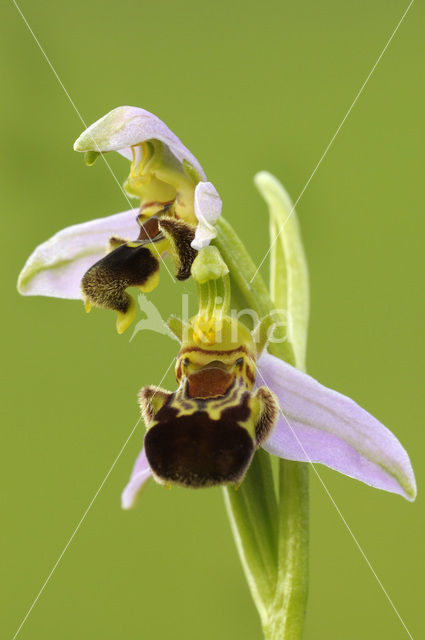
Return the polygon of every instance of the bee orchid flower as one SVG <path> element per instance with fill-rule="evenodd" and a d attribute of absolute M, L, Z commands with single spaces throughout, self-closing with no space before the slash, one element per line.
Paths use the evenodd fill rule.
<path fill-rule="evenodd" d="M 275 416 L 277 420 L 275 426 L 261 446 L 271 454 L 283 459 L 322 464 L 373 487 L 399 494 L 410 501 L 414 501 L 416 494 L 415 478 L 408 455 L 396 437 L 380 422 L 350 398 L 321 384 L 313 378 L 264 351 L 258 362 L 257 382 L 272 391 L 278 400 L 278 410 Z M 122 494 L 121 503 L 124 509 L 132 509 L 143 487 L 153 474 L 143 448 L 136 460 L 130 479 Z"/>
<path fill-rule="evenodd" d="M 27 261 L 18 279 L 18 291 L 24 295 L 40 295 L 85 300 L 87 312 L 93 305 L 118 311 L 117 328 L 120 333 L 126 329 L 135 317 L 135 302 L 125 289 L 132 285 L 147 293 L 158 284 L 160 259 L 168 253 L 174 261 L 177 279 L 183 280 L 190 276 L 190 268 L 197 251 L 208 244 L 215 235 L 214 225 L 221 213 L 221 200 L 212 183 L 207 181 L 204 171 L 198 161 L 173 132 L 156 116 L 140 108 L 124 106 L 114 109 L 84 131 L 75 143 L 74 150 L 85 153 L 86 163 L 92 165 L 101 153 L 116 151 L 130 160 L 130 173 L 123 187 L 128 194 L 139 199 L 141 204 L 137 208 L 63 229 L 35 249 Z"/>
<path fill-rule="evenodd" d="M 184 339 L 176 363 L 176 377 L 180 386 L 175 393 L 147 386 L 140 392 L 140 402 L 147 429 L 143 449 L 137 459 L 128 484 L 122 494 L 122 508 L 128 509 L 134 506 L 137 497 L 150 476 L 162 484 L 179 484 L 193 488 L 223 484 L 240 484 L 259 445 L 270 453 L 283 459 L 322 464 L 374 487 L 399 494 L 412 501 L 416 494 L 415 479 L 408 455 L 396 437 L 380 422 L 348 397 L 323 386 L 312 377 L 267 352 L 242 323 L 226 317 L 225 301 L 218 307 L 201 288 L 205 286 L 205 263 L 214 282 L 219 282 L 220 258 L 216 258 L 215 274 L 211 275 L 216 247 L 209 247 L 198 254 L 192 266 L 192 274 L 197 281 L 202 270 L 203 275 L 200 291 L 201 308 L 198 315 L 189 322 L 189 333 Z M 212 296 L 216 295 L 218 285 L 214 284 Z M 228 277 L 223 268 L 224 284 Z M 227 295 L 217 298 L 224 301 Z"/>

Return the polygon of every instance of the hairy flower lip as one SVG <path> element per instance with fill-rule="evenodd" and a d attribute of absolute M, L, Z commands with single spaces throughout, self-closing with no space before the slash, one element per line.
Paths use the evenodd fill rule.
<path fill-rule="evenodd" d="M 347 396 L 323 386 L 313 378 L 264 351 L 258 361 L 257 385 L 265 384 L 277 397 L 280 407 L 280 415 L 275 428 L 262 446 L 268 452 L 281 458 L 325 465 L 348 476 L 361 481 L 370 486 L 398 494 L 410 501 L 416 498 L 416 482 L 408 455 L 396 437 L 374 417 Z M 142 449 L 129 481 L 123 493 L 122 505 L 124 509 L 132 508 L 141 489 L 152 474 Z"/>

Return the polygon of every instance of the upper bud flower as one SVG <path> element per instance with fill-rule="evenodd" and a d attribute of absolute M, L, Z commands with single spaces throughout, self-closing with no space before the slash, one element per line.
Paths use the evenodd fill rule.
<path fill-rule="evenodd" d="M 132 285 L 147 293 L 158 285 L 160 261 L 168 253 L 174 262 L 177 281 L 190 277 L 190 267 L 198 250 L 207 246 L 216 235 L 214 226 L 221 213 L 221 199 L 211 182 L 207 182 L 202 166 L 171 130 L 156 116 L 141 108 L 122 106 L 111 111 L 87 128 L 74 143 L 74 150 L 85 153 L 86 164 L 92 166 L 102 152 L 116 151 L 131 161 L 130 171 L 124 187 L 128 193 L 140 199 L 139 208 L 63 229 L 46 242 L 38 246 L 27 261 L 19 277 L 18 288 L 23 295 L 44 295 L 84 300 L 87 312 L 94 306 L 117 310 L 117 328 L 120 333 L 126 329 L 134 318 L 136 309 L 134 301 L 125 290 Z"/>
<path fill-rule="evenodd" d="M 172 208 L 175 216 L 187 223 L 200 226 L 194 241 L 194 248 L 206 246 L 215 235 L 213 226 L 221 212 L 221 201 L 216 190 L 211 183 L 205 182 L 206 176 L 201 166 L 194 156 L 159 118 L 141 108 L 123 106 L 113 110 L 97 121 L 81 134 L 73 146 L 76 151 L 85 152 L 87 164 L 92 165 L 100 152 L 117 151 L 131 160 L 130 173 L 123 187 L 130 195 L 140 198 L 140 218 L 141 222 L 163 210 L 165 206 Z"/>

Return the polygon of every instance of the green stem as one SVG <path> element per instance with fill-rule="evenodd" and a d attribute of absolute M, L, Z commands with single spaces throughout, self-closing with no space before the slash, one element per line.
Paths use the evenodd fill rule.
<path fill-rule="evenodd" d="M 308 475 L 309 470 L 306 464 L 287 460 L 279 460 L 279 537 L 277 586 L 274 600 L 271 610 L 268 624 L 264 628 L 264 635 L 267 640 L 298 640 L 302 639 L 308 591 L 308 543 L 309 521 Z"/>
<path fill-rule="evenodd" d="M 279 498 L 277 502 L 272 481 L 270 456 L 258 451 L 245 479 L 238 492 L 231 488 L 225 489 L 226 503 L 239 553 L 255 603 L 259 611 L 266 640 L 298 640 L 302 638 L 308 590 L 308 469 L 306 464 L 284 460 L 279 460 Z M 217 237 L 215 241 L 229 269 L 232 285 L 232 295 L 235 291 L 239 307 L 246 305 L 262 317 L 274 311 L 274 307 L 265 284 L 241 241 L 229 223 L 221 218 L 217 225 Z M 272 354 L 294 365 L 295 361 L 294 351 L 288 340 L 270 345 L 269 349 Z"/>
<path fill-rule="evenodd" d="M 277 546 L 278 524 L 278 509 L 273 484 L 272 470 L 269 457 L 264 451 L 259 451 L 255 456 L 242 484 L 237 490 L 232 487 L 224 487 L 226 506 L 239 553 L 249 586 L 260 615 L 263 625 L 267 623 L 270 608 L 275 597 L 277 577 Z"/>

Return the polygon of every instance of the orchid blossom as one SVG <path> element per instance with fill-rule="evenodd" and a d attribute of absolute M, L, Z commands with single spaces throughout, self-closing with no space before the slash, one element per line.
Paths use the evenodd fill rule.
<path fill-rule="evenodd" d="M 140 391 L 140 404 L 147 429 L 144 448 L 138 456 L 128 484 L 122 495 L 122 508 L 131 508 L 147 480 L 152 476 L 160 483 L 197 487 L 231 483 L 239 485 L 242 481 L 255 450 L 260 446 L 277 457 L 290 460 L 320 463 L 374 487 L 397 493 L 412 501 L 416 494 L 415 479 L 408 456 L 396 437 L 382 424 L 348 397 L 325 387 L 308 375 L 264 350 L 264 334 L 258 326 L 253 336 L 241 322 L 227 316 L 230 296 L 225 294 L 217 298 L 217 291 L 228 288 L 228 270 L 215 246 L 200 251 L 192 266 L 192 276 L 198 281 L 200 305 L 199 314 L 189 321 L 185 338 L 181 326 L 175 331 L 183 343 L 176 361 L 176 377 L 180 388 L 174 393 L 151 386 Z M 225 468 L 219 452 L 225 447 L 227 454 Z M 232 424 L 228 423 L 229 410 L 233 418 Z M 252 393 L 255 381 L 256 391 Z"/>
<path fill-rule="evenodd" d="M 86 153 L 86 163 L 91 166 L 100 154 L 116 150 L 131 161 L 130 172 L 123 188 L 141 201 L 138 208 L 63 229 L 33 251 L 19 277 L 18 288 L 23 295 L 43 295 L 84 300 L 87 311 L 92 305 L 117 310 L 117 329 L 121 334 L 135 318 L 135 303 L 126 290 L 132 285 L 147 293 L 158 284 L 160 259 L 170 253 L 175 265 L 177 281 L 192 277 L 198 284 L 199 312 L 185 324 L 172 316 L 167 325 L 182 344 L 176 360 L 177 389 L 173 392 L 148 385 L 140 391 L 139 400 L 146 427 L 144 444 L 122 495 L 122 507 L 129 510 L 151 476 L 160 484 L 200 488 L 222 484 L 236 542 L 266 638 L 301 638 L 307 591 L 308 481 L 305 463 L 320 463 L 367 484 L 414 500 L 417 491 L 409 457 L 396 437 L 386 427 L 347 396 L 327 388 L 304 372 L 309 304 L 307 268 L 296 214 L 287 193 L 274 177 L 262 171 L 254 180 L 269 207 L 271 237 L 271 278 L 269 290 L 232 227 L 221 216 L 221 199 L 196 158 L 157 116 L 136 107 L 118 107 L 90 126 L 76 141 L 74 150 Z M 250 328 L 229 310 L 234 301 L 240 312 L 243 304 L 258 315 L 259 324 Z M 280 457 L 281 487 L 276 497 L 269 454 Z"/>
<path fill-rule="evenodd" d="M 193 155 L 159 118 L 143 109 L 132 107 L 118 107 L 90 126 L 75 142 L 74 150 L 85 153 L 87 165 L 93 165 L 100 153 L 116 151 L 131 161 L 130 173 L 123 187 L 131 196 L 141 199 L 138 208 L 65 228 L 36 248 L 27 261 L 19 277 L 17 290 L 24 295 L 40 295 L 85 300 L 87 312 L 92 305 L 117 310 L 117 329 L 121 334 L 134 319 L 136 311 L 135 303 L 126 291 L 128 286 L 136 286 L 146 293 L 156 287 L 159 279 L 159 259 L 169 252 L 175 262 L 177 279 L 186 279 L 190 274 L 190 266 L 198 249 L 208 245 L 215 234 L 214 225 L 221 212 L 221 200 L 212 183 L 207 181 L 202 167 Z"/>
<path fill-rule="evenodd" d="M 273 392 L 278 401 L 277 423 L 262 446 L 268 452 L 280 458 L 312 463 L 320 463 L 376 488 L 399 494 L 412 502 L 416 496 L 416 486 L 413 472 L 408 455 L 396 437 L 379 421 L 348 397 L 322 385 L 313 378 L 268 353 L 264 352 L 258 361 L 258 382 Z M 129 481 L 122 494 L 122 508 L 127 509 L 132 508 L 144 484 L 153 475 L 143 449 L 137 458 Z"/>

